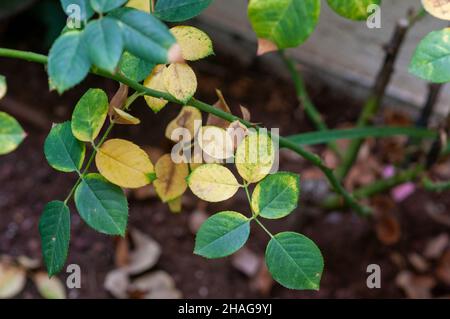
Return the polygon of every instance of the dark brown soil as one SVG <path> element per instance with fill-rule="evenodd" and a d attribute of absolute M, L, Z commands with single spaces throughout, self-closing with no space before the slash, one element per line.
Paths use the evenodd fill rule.
<path fill-rule="evenodd" d="M 292 230 L 301 232 L 313 239 L 321 249 L 325 260 L 325 268 L 320 292 L 296 292 L 275 284 L 268 298 L 401 298 L 406 295 L 395 285 L 395 278 L 401 269 L 391 259 L 392 254 L 397 253 L 404 257 L 413 252 L 421 253 L 430 239 L 449 230 L 445 226 L 434 221 L 425 212 L 428 204 L 438 203 L 448 213 L 450 206 L 450 194 L 432 195 L 418 191 L 396 207 L 402 233 L 400 242 L 390 247 L 378 241 L 371 221 L 362 219 L 350 213 L 340 211 L 324 213 L 300 204 L 298 209 L 288 218 L 267 224 L 272 231 Z M 251 280 L 233 267 L 230 258 L 209 260 L 193 255 L 194 237 L 188 226 L 190 216 L 196 212 L 199 200 L 189 194 L 182 213 L 174 216 L 157 198 L 130 201 L 130 225 L 150 235 L 162 246 L 162 257 L 155 268 L 167 271 L 175 280 L 177 286 L 186 298 L 253 298 L 266 297 L 252 289 Z M 43 154 L 43 142 L 48 132 L 23 122 L 29 136 L 16 152 L 0 158 L 0 255 L 40 257 L 40 245 L 37 224 L 44 205 L 50 200 L 64 199 L 76 180 L 76 175 L 58 173 L 48 166 Z M 197 97 L 209 102 L 215 102 L 214 89 L 220 88 L 237 113 L 239 103 L 249 107 L 254 121 L 263 123 L 268 127 L 279 127 L 282 135 L 311 130 L 310 124 L 304 120 L 291 85 L 254 66 L 244 67 L 237 61 L 218 52 L 217 56 L 193 65 L 199 76 L 199 90 Z M 111 95 L 117 87 L 115 83 L 92 76 L 81 85 L 62 96 L 48 92 L 47 78 L 43 67 L 20 61 L 0 59 L 0 74 L 6 75 L 9 85 L 8 96 L 45 115 L 50 121 L 57 122 L 67 120 L 77 100 L 88 87 L 102 87 Z M 114 268 L 114 242 L 112 238 L 96 233 L 81 220 L 72 204 L 72 238 L 68 263 L 78 263 L 82 270 L 82 289 L 69 291 L 70 298 L 110 298 L 103 286 L 105 275 Z M 113 135 L 132 140 L 141 145 L 150 145 L 168 152 L 170 144 L 164 137 L 164 128 L 180 109 L 177 105 L 169 105 L 156 116 L 141 100 L 132 109 L 144 124 L 136 127 L 123 127 L 114 131 Z M 341 92 L 331 92 L 327 85 L 315 84 L 311 89 L 314 100 L 332 127 L 354 118 L 360 101 L 355 101 Z M 236 198 L 220 204 L 208 205 L 206 211 L 211 214 L 225 208 L 245 212 L 247 208 L 244 194 L 239 194 Z M 368 289 L 366 285 L 366 266 L 373 263 L 380 264 L 382 271 L 382 289 Z M 259 228 L 253 227 L 248 246 L 255 253 L 262 255 L 269 238 Z M 282 168 L 301 173 L 311 166 L 291 156 L 283 156 Z M 450 293 L 450 288 L 439 282 L 432 295 L 442 296 Z M 34 287 L 30 284 L 20 296 L 27 298 L 38 296 Z M 433 273 L 434 267 L 428 273 Z"/>

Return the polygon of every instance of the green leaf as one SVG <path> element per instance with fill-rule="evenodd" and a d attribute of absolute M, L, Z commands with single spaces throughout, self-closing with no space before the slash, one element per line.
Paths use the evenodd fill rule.
<path fill-rule="evenodd" d="M 269 270 L 275 280 L 285 287 L 290 289 L 307 290 L 318 290 L 324 265 L 323 258 L 319 249 L 313 241 L 303 235 L 292 232 L 285 232 L 275 235 L 270 241 L 266 250 L 266 262 Z"/>
<path fill-rule="evenodd" d="M 161 0 L 157 1 L 154 14 L 160 19 L 164 21 L 173 22 L 179 22 L 187 20 L 192 18 L 198 15 L 209 6 L 212 2 L 212 0 Z"/>
<path fill-rule="evenodd" d="M 297 206 L 300 191 L 299 180 L 299 176 L 295 174 L 286 172 L 279 172 L 273 175 L 269 175 L 257 184 L 252 195 L 251 205 L 254 212 L 255 213 L 265 218 L 272 219 L 276 219 L 284 217 L 291 213 Z"/>
<path fill-rule="evenodd" d="M 367 8 L 372 5 L 380 5 L 382 0 L 327 0 L 330 7 L 338 14 L 346 18 L 353 20 L 365 20 L 369 17 L 370 13 Z"/>
<path fill-rule="evenodd" d="M 113 11 L 107 16 L 119 20 L 126 50 L 138 57 L 155 64 L 164 64 L 168 62 L 168 50 L 177 42 L 166 26 L 152 15 L 139 10 L 124 7 Z"/>
<path fill-rule="evenodd" d="M 6 95 L 7 91 L 7 84 L 6 77 L 2 75 L 0 75 L 0 101 Z"/>
<path fill-rule="evenodd" d="M 72 172 L 81 170 L 85 155 L 85 145 L 74 137 L 71 127 L 71 122 L 68 121 L 61 124 L 54 125 L 51 130 L 45 141 L 44 148 L 45 157 L 50 165 L 55 169 L 64 172 Z"/>
<path fill-rule="evenodd" d="M 122 6 L 124 4 L 129 0 L 90 0 L 91 7 L 97 12 L 100 13 L 105 13 Z"/>
<path fill-rule="evenodd" d="M 248 15 L 253 28 L 259 38 L 265 39 L 275 43 L 279 49 L 295 47 L 304 42 L 311 34 L 314 30 L 318 21 L 320 13 L 320 0 L 251 0 L 248 7 Z"/>
<path fill-rule="evenodd" d="M 207 258 L 221 258 L 232 254 L 242 247 L 248 239 L 250 231 L 250 220 L 241 214 L 233 211 L 225 211 L 216 214 L 207 219 L 202 225 L 197 234 L 194 253 Z"/>
<path fill-rule="evenodd" d="M 52 276 L 57 273 L 60 272 L 66 261 L 68 253 L 70 238 L 70 212 L 68 207 L 64 202 L 58 201 L 52 201 L 45 206 L 44 211 L 39 220 L 39 231 L 41 238 L 42 251 L 48 274 Z"/>
<path fill-rule="evenodd" d="M 91 63 L 102 69 L 109 71 L 110 73 L 114 73 L 122 54 L 124 45 L 123 46 L 122 32 L 117 21 L 107 17 L 98 20 L 92 21 L 88 24 L 84 32 L 85 42 L 88 48 L 89 56 Z"/>
<path fill-rule="evenodd" d="M 364 128 L 340 129 L 304 133 L 286 137 L 291 141 L 300 145 L 312 145 L 321 144 L 343 139 L 356 139 L 374 137 L 382 137 L 405 136 L 416 138 L 428 138 L 432 139 L 437 136 L 437 132 L 428 129 L 412 127 L 368 127 Z"/>
<path fill-rule="evenodd" d="M 73 113 L 71 125 L 73 134 L 78 140 L 86 142 L 94 141 L 103 126 L 107 116 L 109 107 L 108 98 L 105 92 L 100 89 L 89 89 L 78 102 Z"/>
<path fill-rule="evenodd" d="M 56 88 L 60 94 L 78 84 L 85 78 L 89 71 L 91 65 L 87 48 L 83 40 L 82 32 L 78 31 L 68 31 L 60 36 L 53 45 L 49 53 L 48 64 L 48 69 L 50 85 L 51 89 Z"/>
<path fill-rule="evenodd" d="M 155 65 L 135 56 L 130 53 L 125 51 L 123 54 L 121 59 L 119 63 L 119 68 L 122 73 L 128 78 L 132 80 L 137 82 L 141 82 L 146 79 L 153 69 Z"/>
<path fill-rule="evenodd" d="M 126 229 L 128 217 L 128 207 L 127 200 L 121 188 L 109 182 L 99 174 L 88 174 L 82 181 L 75 191 L 75 204 L 80 215 L 87 224 L 99 232 L 111 235 L 117 235 L 124 236 Z"/>
<path fill-rule="evenodd" d="M 0 112 L 0 155 L 4 155 L 13 151 L 19 146 L 26 136 L 26 134 L 23 130 L 21 126 L 17 121 L 17 120 L 8 114 L 4 112 Z"/>
<path fill-rule="evenodd" d="M 414 54 L 408 70 L 413 74 L 423 79 L 431 82 L 440 83 L 450 82 L 450 28 L 446 28 L 439 31 L 434 31 L 428 34 L 419 44 Z"/>
<path fill-rule="evenodd" d="M 63 9 L 66 14 L 71 15 L 75 13 L 74 11 L 68 9 L 72 9 L 68 6 L 74 5 L 78 5 L 81 11 L 81 21 L 84 21 L 90 19 L 94 14 L 94 12 L 89 2 L 89 0 L 60 0 Z"/>

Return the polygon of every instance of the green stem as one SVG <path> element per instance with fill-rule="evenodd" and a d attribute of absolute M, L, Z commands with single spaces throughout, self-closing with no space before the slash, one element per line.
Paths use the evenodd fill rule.
<path fill-rule="evenodd" d="M 294 63 L 293 59 L 287 56 L 284 51 L 280 51 L 281 56 L 289 72 L 294 84 L 298 99 L 303 107 L 305 112 L 308 117 L 313 123 L 316 128 L 320 131 L 327 131 L 328 128 L 322 116 L 313 103 L 308 93 L 303 79 L 301 74 L 296 68 L 295 61 Z M 341 158 L 341 153 L 336 142 L 332 141 L 328 143 L 328 147 L 337 155 Z"/>
<path fill-rule="evenodd" d="M 445 191 L 450 190 L 450 181 L 444 182 L 434 182 L 432 181 L 428 178 L 424 178 L 422 181 L 423 187 L 426 189 L 424 190 L 435 192 L 441 192 Z"/>
<path fill-rule="evenodd" d="M 274 237 L 270 231 L 255 217 L 254 218 L 255 222 L 257 222 L 260 227 L 272 238 L 274 238 Z"/>
<path fill-rule="evenodd" d="M 425 170 L 425 166 L 420 165 L 416 167 L 399 173 L 389 178 L 377 181 L 373 183 L 358 189 L 353 192 L 353 196 L 358 200 L 371 197 L 377 194 L 385 192 L 395 187 L 404 183 L 412 181 L 419 177 Z M 334 209 L 342 207 L 342 201 L 340 196 L 333 195 L 325 200 L 322 206 L 327 209 Z"/>
<path fill-rule="evenodd" d="M 272 134 L 272 137 L 278 139 L 280 147 L 287 148 L 293 151 L 307 160 L 317 167 L 324 173 L 333 189 L 347 201 L 348 206 L 360 215 L 365 216 L 372 214 L 370 208 L 360 205 L 350 193 L 346 191 L 335 176 L 332 170 L 326 166 L 318 156 L 304 149 L 286 138 Z M 108 72 L 97 68 L 93 68 L 91 73 L 120 82 L 128 86 L 141 93 L 157 98 L 161 98 L 174 103 L 185 105 L 179 101 L 168 93 L 155 90 L 148 88 L 120 74 L 111 74 Z M 239 121 L 247 127 L 255 127 L 255 125 L 236 116 L 221 110 L 211 105 L 193 98 L 185 104 L 195 107 L 201 111 L 209 113 L 230 122 Z M 0 48 L 0 56 L 14 58 L 24 59 L 24 60 L 46 64 L 48 60 L 46 56 L 28 52 Z"/>

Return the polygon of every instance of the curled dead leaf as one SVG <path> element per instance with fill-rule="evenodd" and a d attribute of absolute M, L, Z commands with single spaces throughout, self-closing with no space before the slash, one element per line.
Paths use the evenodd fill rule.
<path fill-rule="evenodd" d="M 431 289 L 436 285 L 436 281 L 433 277 L 422 275 L 418 276 L 406 270 L 399 273 L 396 278 L 395 281 L 398 287 L 402 289 L 408 298 L 415 299 L 426 299 L 432 297 L 431 293 Z"/>
<path fill-rule="evenodd" d="M 116 108 L 122 110 L 122 109 L 125 104 L 128 97 L 129 89 L 127 85 L 120 83 L 120 87 L 119 88 L 111 100 L 109 106 L 109 115 L 111 119 L 114 114 L 115 114 L 114 109 Z"/>
<path fill-rule="evenodd" d="M 13 298 L 22 291 L 25 285 L 26 281 L 26 271 L 22 267 L 18 267 L 14 265 L 8 260 L 0 260 L 0 299 Z"/>
<path fill-rule="evenodd" d="M 209 114 L 207 120 L 207 126 L 216 126 L 225 129 L 229 126 L 230 122 L 211 114 Z M 230 114 L 231 114 L 231 111 L 229 106 L 224 98 L 223 94 L 220 90 L 216 89 L 216 93 L 218 97 L 218 101 L 214 104 L 214 107 L 218 108 L 218 109 Z"/>
<path fill-rule="evenodd" d="M 135 275 L 143 272 L 153 267 L 157 262 L 161 254 L 161 249 L 159 244 L 154 240 L 145 234 L 135 229 L 130 229 L 130 235 L 131 239 L 134 245 L 134 249 L 129 253 L 129 262 L 127 266 L 123 268 L 128 274 Z"/>

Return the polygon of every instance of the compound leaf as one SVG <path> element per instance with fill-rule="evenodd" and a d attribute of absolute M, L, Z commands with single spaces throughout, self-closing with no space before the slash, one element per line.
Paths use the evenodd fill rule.
<path fill-rule="evenodd" d="M 248 238 L 250 233 L 250 220 L 246 217 L 239 213 L 231 211 L 224 211 L 216 214 L 207 219 L 202 225 L 197 234 L 196 239 L 194 253 L 207 258 L 221 258 L 232 254 L 238 250 L 244 245 Z"/>
<path fill-rule="evenodd" d="M 124 236 L 126 229 L 128 217 L 128 206 L 126 198 L 122 189 L 115 185 L 110 183 L 99 174 L 88 174 L 82 181 L 75 191 L 75 204 L 80 215 L 87 224 L 99 232 L 111 235 L 117 235 Z"/>

